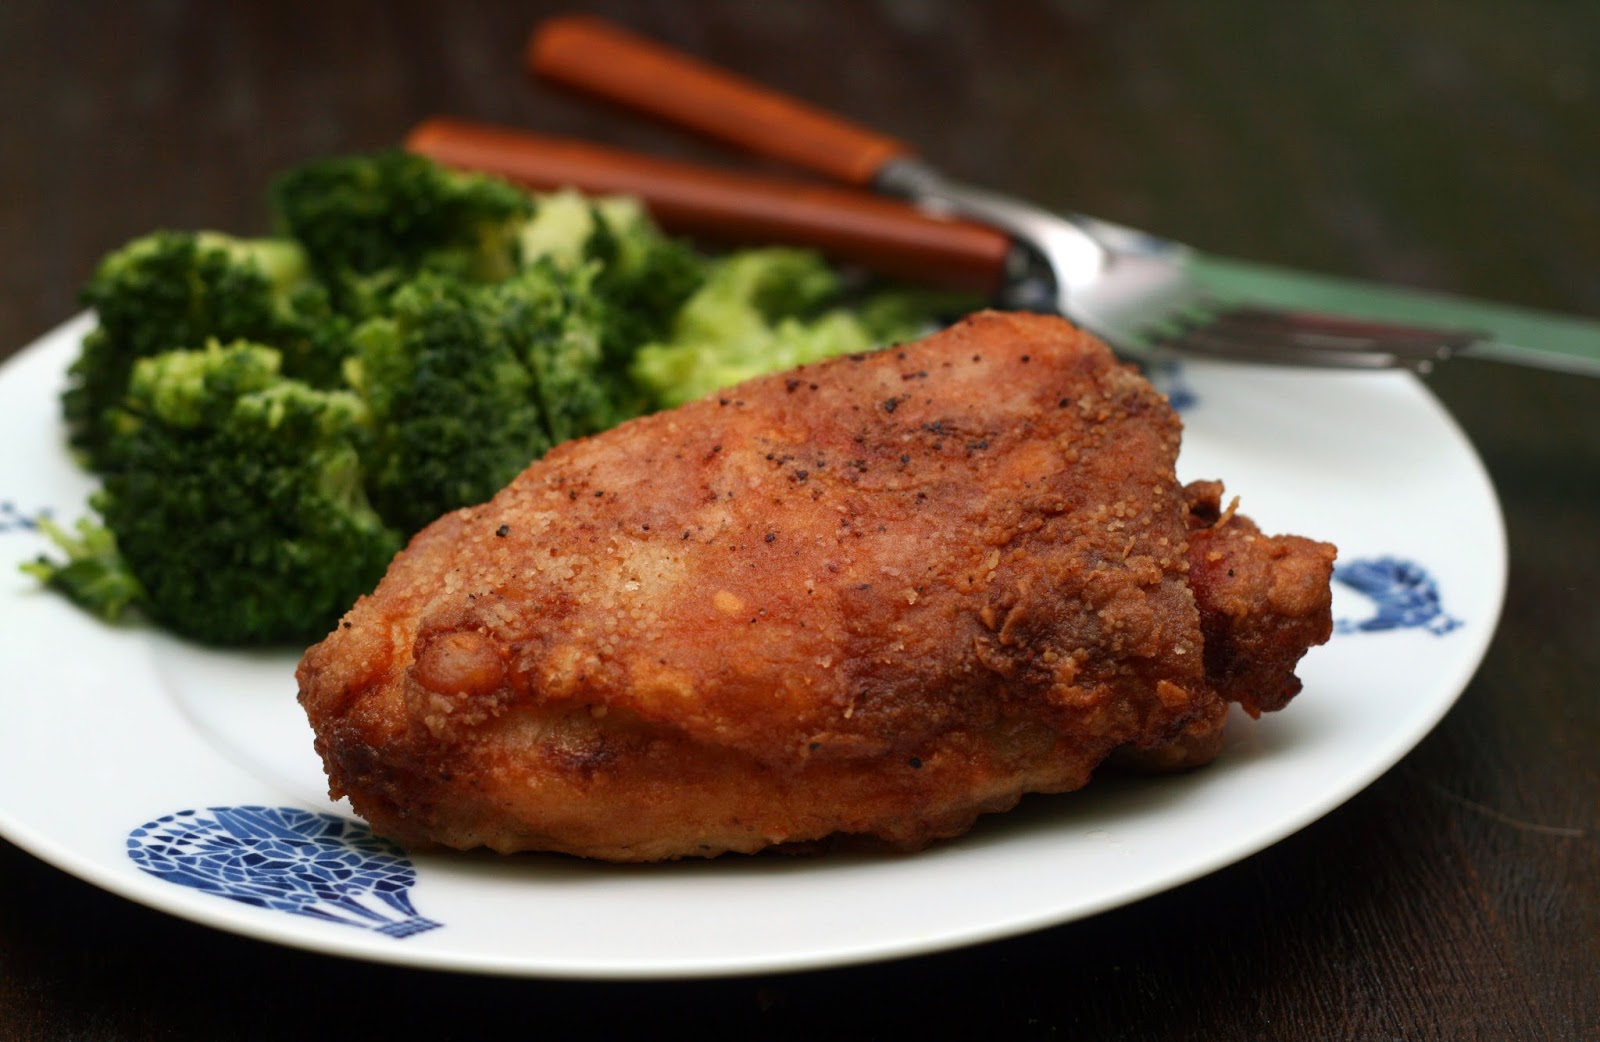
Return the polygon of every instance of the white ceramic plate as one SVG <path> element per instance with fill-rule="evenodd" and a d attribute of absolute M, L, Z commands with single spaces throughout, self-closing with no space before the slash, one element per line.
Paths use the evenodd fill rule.
<path fill-rule="evenodd" d="M 1431 395 L 1410 375 L 1307 372 L 1193 364 L 1177 372 L 1178 390 L 1191 395 L 1180 477 L 1221 477 L 1265 530 L 1306 533 L 1338 543 L 1345 576 L 1368 593 L 1336 583 L 1335 613 L 1348 625 L 1302 664 L 1306 690 L 1288 710 L 1256 722 L 1237 718 L 1220 762 L 1192 775 L 1141 780 L 1101 779 L 1080 793 L 1030 800 L 959 839 L 909 857 L 759 857 L 624 868 L 561 858 L 383 854 L 343 807 L 327 801 L 309 730 L 296 704 L 292 656 L 203 651 L 147 629 L 106 627 L 43 591 L 14 567 L 45 548 L 26 520 L 42 509 L 71 521 L 93 485 L 63 451 L 56 396 L 89 319 L 75 319 L 0 367 L 0 721 L 0 833 L 45 860 L 108 890 L 164 911 L 239 934 L 350 957 L 424 967 L 531 976 L 614 978 L 678 977 L 809 969 L 936 951 L 1066 922 L 1162 891 L 1250 855 L 1315 820 L 1364 787 L 1411 749 L 1451 706 L 1480 662 L 1498 619 L 1505 583 L 1504 533 L 1495 494 L 1469 443 Z"/>

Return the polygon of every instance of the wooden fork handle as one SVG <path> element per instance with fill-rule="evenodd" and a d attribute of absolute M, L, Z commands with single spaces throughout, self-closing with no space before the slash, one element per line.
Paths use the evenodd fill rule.
<path fill-rule="evenodd" d="M 723 243 L 783 243 L 815 247 L 838 261 L 897 278 L 992 294 L 999 290 L 1012 245 L 1006 236 L 984 225 L 926 215 L 905 204 L 854 189 L 723 171 L 584 142 L 440 117 L 418 125 L 407 138 L 406 148 L 451 167 L 492 173 L 539 192 L 569 187 L 593 194 L 624 194 L 639 197 L 665 229 Z"/>
<path fill-rule="evenodd" d="M 907 145 L 637 35 L 596 17 L 573 15 L 545 20 L 533 34 L 525 54 L 528 68 L 537 75 L 753 152 L 847 184 L 866 188 L 886 162 L 914 153 Z"/>

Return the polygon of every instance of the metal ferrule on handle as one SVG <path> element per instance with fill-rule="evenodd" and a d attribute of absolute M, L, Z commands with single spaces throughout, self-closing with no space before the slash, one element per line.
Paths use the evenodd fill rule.
<path fill-rule="evenodd" d="M 1075 225 L 1068 219 L 1003 194 L 951 181 L 921 161 L 911 158 L 896 158 L 881 167 L 873 184 L 876 190 L 905 199 L 928 211 L 971 219 L 1006 232 L 1023 245 L 1037 252 L 1052 272 L 1059 293 L 1063 296 L 1099 280 L 1110 258 L 1106 249 L 1092 236 Z"/>

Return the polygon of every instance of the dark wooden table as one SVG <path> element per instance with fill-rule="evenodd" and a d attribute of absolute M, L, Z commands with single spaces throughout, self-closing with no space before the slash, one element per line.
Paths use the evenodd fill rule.
<path fill-rule="evenodd" d="M 1460 361 L 1430 379 L 1481 452 L 1504 500 L 1512 549 L 1505 620 L 1481 670 L 1441 726 L 1386 776 L 1323 820 L 1244 862 L 1134 906 L 1013 940 L 892 964 L 754 979 L 630 985 L 494 979 L 386 968 L 293 951 L 184 923 L 105 894 L 0 841 L 0 1039 L 436 1038 L 645 1034 L 677 1023 L 702 1034 L 765 1037 L 1047 1037 L 1099 1039 L 1600 1039 L 1600 426 L 1600 382 Z M 1140 2 L 862 2 L 666 4 L 615 0 L 598 11 L 917 142 L 946 169 L 1042 201 L 1162 230 L 1227 255 L 1600 316 L 1600 5 L 1473 0 Z M 394 144 L 416 120 L 439 111 L 702 158 L 717 152 L 528 84 L 519 69 L 518 48 L 543 3 L 77 3 L 7 0 L 0 20 L 0 357 L 77 311 L 75 294 L 101 253 L 156 226 L 265 230 L 264 188 L 274 172 L 307 157 Z"/>

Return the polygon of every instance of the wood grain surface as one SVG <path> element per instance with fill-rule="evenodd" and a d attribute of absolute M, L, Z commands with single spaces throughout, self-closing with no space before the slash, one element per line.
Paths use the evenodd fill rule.
<path fill-rule="evenodd" d="M 682 1025 L 706 1037 L 1200 1039 L 1600 1039 L 1600 382 L 1461 361 L 1430 380 L 1484 457 L 1507 510 L 1512 574 L 1504 621 L 1481 671 L 1440 727 L 1385 777 L 1327 817 L 1253 858 L 1163 895 L 1078 923 L 949 954 L 846 970 L 724 981 L 628 985 L 509 980 L 401 970 L 300 953 L 194 926 L 109 896 L 0 841 L 0 1040 L 177 1039 L 631 1037 Z M 950 173 L 1048 203 L 1159 230 L 1224 254 L 1600 317 L 1600 4 L 1477 0 L 1304 1 L 1048 0 L 971 4 L 925 0 L 669 3 L 614 0 L 587 8 L 909 142 Z M 75 313 L 78 290 L 101 254 L 156 227 L 266 231 L 265 189 L 274 172 L 309 157 L 396 144 L 424 117 L 452 115 L 701 160 L 731 161 L 729 153 L 530 82 L 521 49 L 537 19 L 567 8 L 536 2 L 5 2 L 0 21 L 0 357 Z"/>

